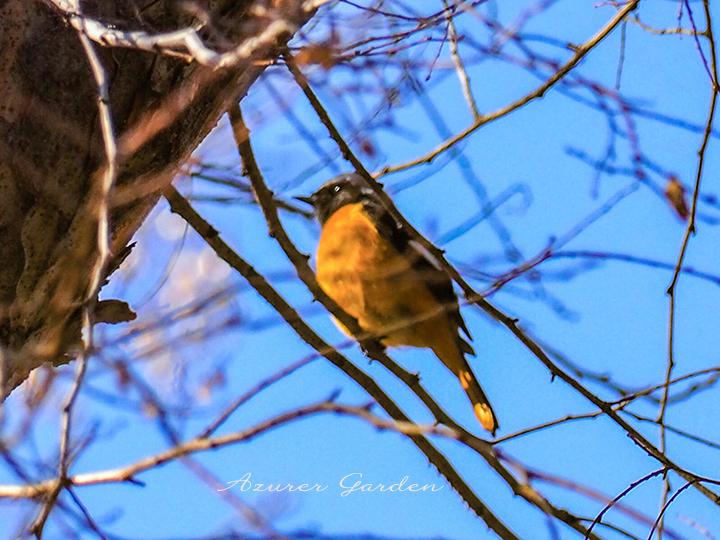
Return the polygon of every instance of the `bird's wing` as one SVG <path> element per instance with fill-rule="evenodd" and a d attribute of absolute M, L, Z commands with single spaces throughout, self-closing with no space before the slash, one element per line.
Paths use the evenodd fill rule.
<path fill-rule="evenodd" d="M 451 321 L 472 341 L 472 336 L 459 310 L 458 299 L 452 285 L 452 281 L 435 256 L 430 253 L 422 244 L 412 238 L 402 226 L 384 207 L 380 202 L 371 202 L 366 204 L 366 211 L 373 217 L 382 236 L 389 239 L 397 251 L 404 254 L 411 261 L 413 269 L 419 274 L 436 300 L 446 309 Z M 474 351 L 468 341 L 458 335 L 461 349 L 468 354 L 475 355 Z"/>

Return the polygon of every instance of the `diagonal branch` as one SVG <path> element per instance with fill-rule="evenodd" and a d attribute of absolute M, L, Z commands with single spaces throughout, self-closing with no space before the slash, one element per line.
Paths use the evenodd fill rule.
<path fill-rule="evenodd" d="M 366 390 L 396 422 L 411 422 L 397 405 L 382 389 L 375 381 L 322 339 L 302 318 L 298 312 L 273 288 L 271 284 L 227 244 L 221 238 L 218 232 L 194 210 L 184 197 L 171 187 L 164 193 L 173 211 L 178 214 L 203 238 L 219 257 L 233 268 L 274 308 L 302 339 Z M 486 505 L 472 490 L 443 454 L 423 435 L 413 435 L 409 438 L 419 448 L 479 517 L 502 539 L 514 539 L 518 538 Z"/>
<path fill-rule="evenodd" d="M 308 264 L 308 257 L 297 250 L 281 223 L 274 200 L 273 194 L 266 185 L 253 153 L 249 131 L 243 120 L 239 105 L 235 105 L 230 111 L 230 118 L 238 150 L 242 159 L 244 171 L 249 177 L 258 201 L 268 224 L 269 233 L 278 243 L 295 268 L 298 275 L 315 297 L 343 324 L 355 335 L 364 335 L 357 321 L 342 310 L 318 285 L 315 274 Z M 542 511 L 564 522 L 574 529 L 584 534 L 587 532 L 582 523 L 580 518 L 567 511 L 556 507 L 530 486 L 519 482 L 503 465 L 487 443 L 468 432 L 445 412 L 422 386 L 417 377 L 407 372 L 380 349 L 379 351 L 372 351 L 373 357 L 402 381 L 415 393 L 434 415 L 437 421 L 444 424 L 460 435 L 459 440 L 475 451 L 498 473 L 514 492 Z"/>
<path fill-rule="evenodd" d="M 429 163 L 483 126 L 501 118 L 523 107 L 529 103 L 541 97 L 558 82 L 574 69 L 587 54 L 591 51 L 621 23 L 623 22 L 628 14 L 635 10 L 640 0 L 630 0 L 615 15 L 612 19 L 591 38 L 581 45 L 575 48 L 575 53 L 570 59 L 542 84 L 532 92 L 492 113 L 480 116 L 464 130 L 445 141 L 435 149 L 423 156 L 402 164 L 383 168 L 380 172 L 379 176 L 405 170 L 424 163 Z"/>
<path fill-rule="evenodd" d="M 364 166 L 351 149 L 338 130 L 291 55 L 286 52 L 285 57 L 287 66 L 314 109 L 317 115 L 339 148 L 343 156 L 365 180 L 368 186 L 375 192 L 386 207 L 413 238 L 429 251 L 448 274 L 461 288 L 468 302 L 475 304 L 493 319 L 505 326 L 554 376 L 559 378 L 600 409 L 624 430 L 632 439 L 637 444 L 651 456 L 667 467 L 674 470 L 687 481 L 695 479 L 696 475 L 682 468 L 671 460 L 659 449 L 617 413 L 608 403 L 601 399 L 564 371 L 552 360 L 539 344 L 528 335 L 518 324 L 517 320 L 507 315 L 488 301 L 470 286 L 457 270 L 446 259 L 443 252 L 415 229 L 396 208 L 382 186 Z M 694 487 L 716 504 L 720 506 L 720 496 L 699 482 L 694 482 Z"/>
<path fill-rule="evenodd" d="M 204 27 L 204 23 L 169 32 L 150 34 L 144 31 L 121 30 L 107 25 L 80 12 L 75 0 L 46 0 L 65 17 L 69 24 L 88 39 L 106 47 L 118 47 L 163 54 L 217 69 L 230 68 L 251 57 L 255 51 L 266 44 L 265 34 L 275 36 L 285 33 L 292 34 L 298 29 L 283 17 L 279 17 L 268 24 L 263 35 L 251 37 L 225 52 L 218 52 L 206 46 L 199 33 Z M 310 12 L 313 7 L 302 8 Z"/>

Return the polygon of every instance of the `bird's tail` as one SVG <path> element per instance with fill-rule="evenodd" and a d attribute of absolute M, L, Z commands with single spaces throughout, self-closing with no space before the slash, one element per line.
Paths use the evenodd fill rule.
<path fill-rule="evenodd" d="M 499 423 L 486 395 L 480 385 L 466 360 L 460 347 L 453 344 L 454 346 L 432 348 L 436 354 L 443 362 L 458 378 L 472 405 L 475 414 L 484 429 L 488 430 L 494 436 L 496 431 L 499 427 Z"/>
<path fill-rule="evenodd" d="M 474 412 L 484 429 L 488 430 L 494 436 L 499 426 L 496 416 L 488 399 L 466 361 L 463 358 L 464 367 L 458 373 L 458 377 L 462 386 L 469 398 L 472 404 Z"/>

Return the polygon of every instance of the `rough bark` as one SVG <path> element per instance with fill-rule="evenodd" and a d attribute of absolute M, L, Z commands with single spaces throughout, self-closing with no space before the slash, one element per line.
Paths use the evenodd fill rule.
<path fill-rule="evenodd" d="M 105 162 L 97 110 L 97 89 L 77 34 L 52 7 L 38 0 L 0 0 L 0 262 L 0 359 L 2 367 L 2 399 L 28 376 L 31 370 L 46 362 L 56 365 L 69 361 L 80 336 L 79 312 L 87 292 L 90 269 L 96 259 L 96 224 L 87 218 L 93 178 Z M 111 218 L 113 260 L 105 273 L 109 274 L 120 262 L 132 237 L 182 163 L 210 131 L 233 100 L 242 98 L 267 63 L 249 60 L 223 72 L 163 55 L 127 49 L 98 47 L 110 80 L 110 98 L 113 120 L 119 137 L 134 127 L 158 121 L 158 111 L 166 110 L 182 92 L 193 97 L 172 122 L 123 160 L 117 180 Z M 213 31 L 204 36 L 209 43 L 236 44 L 259 33 L 266 25 L 257 6 L 282 8 L 286 20 L 299 27 L 311 15 L 299 1 L 221 0 L 202 3 L 211 15 Z M 175 0 L 96 0 L 82 2 L 83 13 L 122 28 L 164 31 L 185 27 L 193 19 Z M 271 58 L 290 36 L 285 34 L 272 46 L 255 51 L 253 60 Z M 117 317 L 122 304 L 102 304 Z"/>

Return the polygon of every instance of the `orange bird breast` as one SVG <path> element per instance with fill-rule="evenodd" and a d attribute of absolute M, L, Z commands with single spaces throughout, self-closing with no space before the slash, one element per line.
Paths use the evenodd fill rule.
<path fill-rule="evenodd" d="M 340 207 L 324 224 L 317 252 L 317 274 L 319 286 L 349 314 L 356 318 L 362 328 L 380 339 L 387 345 L 404 345 L 436 348 L 440 342 L 451 341 L 456 330 L 452 326 L 446 313 L 434 297 L 410 261 L 389 242 L 380 235 L 374 221 L 366 212 L 361 202 Z"/>
<path fill-rule="evenodd" d="M 413 265 L 413 254 L 400 252 L 391 241 L 380 234 L 374 220 L 366 211 L 362 203 L 343 205 L 329 217 L 323 226 L 317 254 L 317 277 L 320 286 L 341 308 L 357 319 L 361 328 L 388 346 L 401 345 L 431 348 L 438 357 L 459 379 L 473 406 L 473 410 L 483 426 L 494 434 L 498 426 L 496 417 L 485 394 L 464 357 L 464 353 L 472 353 L 472 347 L 459 336 L 458 331 L 462 323 L 448 277 L 446 295 L 451 303 L 444 305 L 433 293 L 431 287 L 437 276 L 427 275 L 420 265 Z"/>

